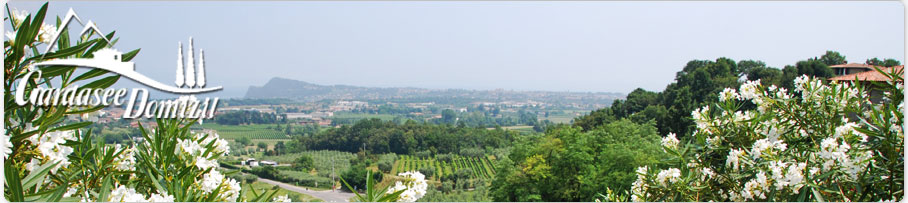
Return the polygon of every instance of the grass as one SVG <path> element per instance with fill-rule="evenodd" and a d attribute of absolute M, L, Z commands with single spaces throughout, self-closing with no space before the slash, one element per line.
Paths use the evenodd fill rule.
<path fill-rule="evenodd" d="M 275 196 L 287 195 L 291 198 L 292 202 L 322 202 L 322 200 L 316 198 L 309 195 L 291 191 L 279 187 L 277 194 Z M 257 191 L 261 191 L 263 190 L 267 191 L 273 188 L 277 187 L 277 186 L 262 182 L 256 181 L 251 184 L 250 183 L 251 187 Z M 270 201 L 269 199 L 265 201 Z"/>

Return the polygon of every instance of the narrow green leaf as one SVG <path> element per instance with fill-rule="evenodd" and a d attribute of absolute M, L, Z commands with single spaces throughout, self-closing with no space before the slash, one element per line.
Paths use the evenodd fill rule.
<path fill-rule="evenodd" d="M 141 49 L 135 49 L 135 50 L 122 54 L 122 61 L 130 61 L 139 53 Z"/>
<path fill-rule="evenodd" d="M 109 178 L 104 178 L 101 188 L 99 192 L 98 199 L 94 201 L 106 201 L 110 198 L 108 198 L 109 194 L 112 190 L 112 186 L 111 179 Z"/>
<path fill-rule="evenodd" d="M 44 59 L 48 59 L 63 58 L 75 55 L 76 54 L 84 52 L 87 48 L 93 45 L 102 39 L 93 39 L 88 41 L 87 41 L 71 47 L 59 49 L 57 51 L 50 53 L 48 53 L 39 57 L 43 57 Z"/>
<path fill-rule="evenodd" d="M 89 83 L 83 86 L 83 88 L 106 88 L 112 86 L 120 77 L 119 75 L 115 75 L 113 76 L 109 76 Z"/>
<path fill-rule="evenodd" d="M 84 80 L 96 77 L 109 73 L 109 71 L 101 69 L 93 69 L 89 71 L 78 76 L 71 81 L 71 82 L 75 82 Z"/>
<path fill-rule="evenodd" d="M 88 126 L 92 124 L 92 122 L 79 122 L 77 123 L 73 123 L 57 127 L 48 130 L 48 132 L 60 131 L 64 131 L 78 129 Z"/>
<path fill-rule="evenodd" d="M 102 109 L 106 107 L 107 106 L 100 105 L 99 106 L 89 107 L 91 108 L 77 109 L 79 110 L 70 109 L 72 110 L 65 113 L 66 114 L 80 114 L 94 112 Z"/>
<path fill-rule="evenodd" d="M 50 162 L 40 166 L 35 170 L 29 173 L 23 180 L 23 185 L 22 183 L 23 188 L 29 188 L 35 185 L 40 181 L 44 180 L 44 179 L 51 169 L 59 163 L 50 163 Z"/>
<path fill-rule="evenodd" d="M 12 202 L 20 202 L 24 201 L 23 187 L 22 187 L 18 173 L 20 171 L 10 162 L 5 162 L 4 170 L 6 179 L 6 183 L 5 187 L 9 190 L 10 195 L 8 200 Z"/>

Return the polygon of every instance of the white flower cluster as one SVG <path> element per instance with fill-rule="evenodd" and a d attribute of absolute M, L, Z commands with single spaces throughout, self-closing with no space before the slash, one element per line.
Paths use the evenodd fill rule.
<path fill-rule="evenodd" d="M 427 181 L 425 180 L 425 176 L 421 173 L 417 171 L 408 172 L 400 173 L 398 175 L 405 179 L 403 182 L 397 181 L 394 186 L 390 187 L 386 193 L 391 194 L 399 191 L 403 191 L 399 197 L 398 202 L 414 202 L 424 196 L 428 187 Z"/>
<path fill-rule="evenodd" d="M 166 193 L 160 194 L 152 194 L 149 198 L 145 198 L 145 196 L 139 193 L 137 193 L 135 189 L 121 185 L 117 187 L 117 188 L 110 192 L 107 202 L 174 202 L 174 197 Z"/>
<path fill-rule="evenodd" d="M 130 147 L 123 149 L 120 144 L 116 144 L 114 150 L 118 153 L 121 149 L 123 150 L 121 154 L 115 158 L 113 163 L 115 168 L 118 170 L 126 171 L 131 170 L 135 170 L 136 159 L 134 155 L 135 153 L 135 147 Z"/>
<path fill-rule="evenodd" d="M 635 202 L 640 202 L 645 201 L 644 195 L 646 195 L 646 191 L 649 189 L 649 185 L 647 184 L 645 180 L 648 174 L 648 169 L 647 165 L 642 167 L 638 167 L 636 171 L 637 180 L 632 183 L 631 192 L 631 200 Z"/>
<path fill-rule="evenodd" d="M 866 127 L 851 117 L 850 110 L 862 110 L 867 104 L 879 111 L 879 104 L 871 103 L 861 90 L 852 85 L 834 83 L 826 84 L 820 79 L 802 76 L 794 81 L 794 91 L 798 94 L 789 94 L 788 90 L 774 86 L 764 87 L 760 81 L 748 81 L 741 85 L 738 90 L 727 88 L 719 93 L 719 108 L 712 109 L 708 105 L 690 112 L 696 125 L 692 141 L 705 148 L 695 148 L 692 153 L 670 155 L 682 160 L 696 160 L 691 162 L 650 174 L 647 167 L 637 168 L 637 179 L 631 186 L 631 201 L 647 201 L 676 198 L 679 191 L 686 194 L 695 193 L 699 199 L 690 199 L 686 201 L 762 201 L 787 200 L 797 196 L 805 185 L 829 183 L 831 179 L 837 183 L 858 185 L 850 181 L 866 180 L 867 166 L 875 164 L 874 152 L 870 147 L 870 137 L 857 129 Z M 879 116 L 887 127 L 891 122 L 894 127 L 880 131 L 896 133 L 898 138 L 903 138 L 901 115 L 890 115 L 887 111 L 885 117 Z M 661 139 L 664 149 L 677 149 L 679 143 L 673 133 Z M 739 102 L 754 102 L 756 110 L 738 110 L 741 106 Z M 890 178 L 888 174 L 877 174 L 871 177 Z M 653 187 L 647 184 L 655 184 L 662 187 Z M 874 112 L 865 112 L 864 117 Z M 819 176 L 828 172 L 832 175 Z M 812 144 L 814 139 L 820 145 Z"/>
<path fill-rule="evenodd" d="M 51 43 L 53 36 L 57 35 L 57 27 L 53 25 L 43 23 L 39 29 L 39 33 L 35 36 L 35 41 L 40 42 L 47 44 Z M 21 10 L 13 9 L 11 15 L 13 22 L 17 27 L 21 25 L 25 18 L 29 15 L 27 11 Z M 13 40 L 16 38 L 17 32 L 11 32 L 7 31 L 5 34 L 7 40 Z"/>
<path fill-rule="evenodd" d="M 12 152 L 13 145 L 12 144 L 10 138 L 11 137 L 7 134 L 5 129 L 0 129 L 0 157 L 2 157 L 2 159 L 6 159 Z"/>
<path fill-rule="evenodd" d="M 272 202 L 291 202 L 291 199 L 286 195 L 281 195 L 283 196 L 278 196 L 273 198 Z"/>
<path fill-rule="evenodd" d="M 667 187 L 671 184 L 675 183 L 680 180 L 681 173 L 679 169 L 675 168 L 671 168 L 669 169 L 663 170 L 658 173 L 656 178 L 656 182 L 660 183 L 663 187 Z"/>
<path fill-rule="evenodd" d="M 755 159 L 767 156 L 774 156 L 779 152 L 787 150 L 787 145 L 781 140 L 774 140 L 774 141 L 767 139 L 761 139 L 756 141 L 755 141 L 751 150 L 751 155 Z"/>
<path fill-rule="evenodd" d="M 676 134 L 674 133 L 669 133 L 668 135 L 663 138 L 662 138 L 661 142 L 662 146 L 668 149 L 678 150 L 677 149 L 680 142 L 676 137 Z"/>
<path fill-rule="evenodd" d="M 730 100 L 740 100 L 742 97 L 737 93 L 735 89 L 727 88 L 725 88 L 719 95 L 719 99 L 722 103 L 723 102 Z"/>
<path fill-rule="evenodd" d="M 204 174 L 201 181 L 199 182 L 200 188 L 203 192 L 203 194 L 210 194 L 220 187 L 218 194 L 218 199 L 229 202 L 235 202 L 239 196 L 240 189 L 242 189 L 237 181 L 233 179 L 226 177 L 216 170 L 210 170 L 208 173 Z"/>
<path fill-rule="evenodd" d="M 856 179 L 859 172 L 863 171 L 866 167 L 866 162 L 871 160 L 873 152 L 869 150 L 852 150 L 851 145 L 844 141 L 838 142 L 839 139 L 833 137 L 829 137 L 821 141 L 820 151 L 816 154 L 822 161 L 822 171 L 828 171 L 836 168 L 841 169 L 848 174 L 848 179 Z"/>
<path fill-rule="evenodd" d="M 52 173 L 57 171 L 59 169 L 70 164 L 68 157 L 73 151 L 71 147 L 63 145 L 66 141 L 75 139 L 73 131 L 58 131 L 54 132 L 48 133 L 42 135 L 40 134 L 32 135 L 27 139 L 34 145 L 36 145 L 37 149 L 41 154 L 41 157 L 37 159 L 32 159 L 26 166 L 27 170 L 32 171 L 40 165 L 49 162 L 54 163 L 58 163 L 51 171 Z"/>
<path fill-rule="evenodd" d="M 177 153 L 182 153 L 186 158 L 194 163 L 194 165 L 203 170 L 206 170 L 218 166 L 217 159 L 218 156 L 229 154 L 229 148 L 228 143 L 225 139 L 220 139 L 218 133 L 199 133 L 195 135 L 193 139 L 177 139 L 179 146 Z M 210 145 L 211 143 L 214 147 L 211 151 L 206 153 L 206 146 Z"/>

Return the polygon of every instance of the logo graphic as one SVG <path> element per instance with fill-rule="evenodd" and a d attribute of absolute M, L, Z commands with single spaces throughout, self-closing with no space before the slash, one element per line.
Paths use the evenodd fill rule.
<path fill-rule="evenodd" d="M 196 74 L 193 51 L 192 38 L 190 38 L 189 45 L 188 68 L 186 68 L 184 74 L 183 51 L 182 43 L 179 43 L 179 52 L 176 79 L 176 86 L 169 86 L 145 76 L 135 71 L 135 66 L 134 62 L 122 62 L 122 53 L 113 48 L 106 48 L 96 51 L 93 58 L 56 59 L 33 64 L 36 66 L 46 66 L 57 65 L 87 67 L 101 69 L 118 74 L 150 87 L 167 92 L 182 94 L 191 94 L 215 91 L 222 89 L 221 86 L 209 88 L 205 88 L 204 50 L 200 54 L 200 60 L 198 66 L 198 74 Z M 98 29 L 91 20 L 87 24 L 83 24 L 81 20 L 71 8 L 65 17 L 64 24 L 58 30 L 52 41 L 45 51 L 45 53 L 49 52 L 57 40 L 59 36 L 73 19 L 86 27 L 81 31 L 81 35 L 93 29 L 99 36 L 110 44 L 110 40 L 103 36 L 102 32 Z"/>
<path fill-rule="evenodd" d="M 53 59 L 33 64 L 32 67 L 45 66 L 71 66 L 100 69 L 126 77 L 144 85 L 163 91 L 182 95 L 178 99 L 149 101 L 149 91 L 144 88 L 132 88 L 131 94 L 125 106 L 123 118 L 155 117 L 160 118 L 195 118 L 204 119 L 213 117 L 219 98 L 205 98 L 201 100 L 195 97 L 194 94 L 216 91 L 221 90 L 221 86 L 206 88 L 206 81 L 204 57 L 204 50 L 199 50 L 198 65 L 195 61 L 195 57 L 192 38 L 190 36 L 188 55 L 184 64 L 183 44 L 179 41 L 175 86 L 171 86 L 154 80 L 135 71 L 135 62 L 124 62 L 122 53 L 113 48 L 110 39 L 106 38 L 97 26 L 91 21 L 84 23 L 71 8 L 46 49 L 44 53 L 48 53 L 54 46 L 66 27 L 74 20 L 84 26 L 80 34 L 84 36 L 87 32 L 92 31 L 108 43 L 108 47 L 95 51 L 92 58 L 79 58 Z M 123 105 L 122 99 L 130 92 L 126 89 L 98 88 L 80 88 L 76 85 L 65 88 L 48 88 L 38 87 L 33 90 L 26 100 L 24 83 L 20 83 L 16 93 L 15 100 L 17 104 L 24 105 L 30 102 L 34 105 L 91 105 L 95 106 L 111 104 L 115 106 Z M 41 72 L 39 68 L 30 68 L 31 72 L 27 73 L 25 77 L 29 79 L 34 72 L 40 76 Z"/>

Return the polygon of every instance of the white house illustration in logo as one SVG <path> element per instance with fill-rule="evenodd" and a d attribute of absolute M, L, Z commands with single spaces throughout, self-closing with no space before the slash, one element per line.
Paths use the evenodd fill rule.
<path fill-rule="evenodd" d="M 135 64 L 132 62 L 124 62 L 122 58 L 122 53 L 112 48 L 104 48 L 94 52 L 92 58 L 81 58 L 59 59 L 50 60 L 34 64 L 34 66 L 55 66 L 53 65 L 83 67 L 101 69 L 118 74 L 153 88 L 163 91 L 180 94 L 192 94 L 216 91 L 222 89 L 221 86 L 209 88 L 205 88 L 204 52 L 201 53 L 200 60 L 198 67 L 198 74 L 196 74 L 192 44 L 192 38 L 190 38 L 189 47 L 188 66 L 184 70 L 182 44 L 180 42 L 177 70 L 177 75 L 176 86 L 170 86 L 154 80 L 135 71 Z M 72 9 L 70 9 L 58 31 L 56 36 L 53 36 L 51 45 L 55 44 L 64 28 L 68 26 L 71 21 L 75 20 L 81 24 L 82 22 Z M 110 44 L 110 40 L 103 36 L 102 32 L 90 20 L 82 31 L 82 35 L 91 29 L 102 38 Z M 49 52 L 52 46 L 48 46 L 45 53 Z"/>

